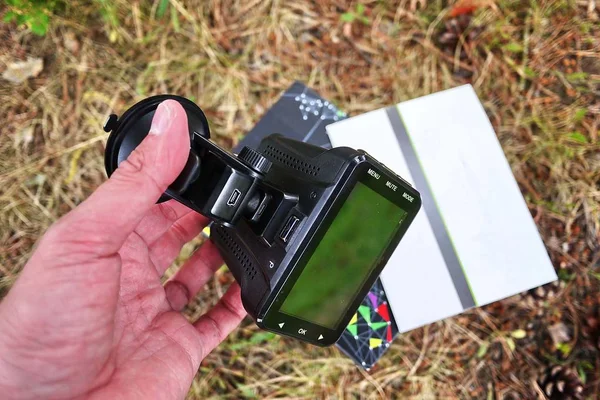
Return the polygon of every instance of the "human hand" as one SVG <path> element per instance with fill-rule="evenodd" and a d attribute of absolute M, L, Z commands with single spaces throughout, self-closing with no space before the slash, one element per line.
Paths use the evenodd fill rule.
<path fill-rule="evenodd" d="M 233 284 L 217 305 L 192 325 L 180 312 L 223 263 L 215 247 L 208 241 L 193 255 L 163 288 L 160 277 L 171 264 L 184 244 L 198 235 L 209 220 L 173 200 L 155 206 L 156 201 L 184 167 L 190 146 L 187 119 L 184 109 L 175 101 L 169 99 L 158 106 L 149 135 L 107 181 L 84 202 L 53 225 L 42 238 L 19 278 L 0 306 L 0 398 L 70 398 L 184 398 L 202 359 L 236 327 L 246 314 L 241 303 L 239 285 Z"/>

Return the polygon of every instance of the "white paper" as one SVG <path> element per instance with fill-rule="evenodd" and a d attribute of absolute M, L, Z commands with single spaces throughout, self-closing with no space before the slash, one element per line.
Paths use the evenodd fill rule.
<path fill-rule="evenodd" d="M 398 109 L 426 180 L 471 290 L 477 306 L 489 303 L 555 280 L 556 276 L 546 250 L 485 112 L 471 86 L 468 85 L 399 104 Z M 401 332 L 462 312 L 462 306 L 424 209 L 422 209 L 388 263 L 381 276 L 392 311 Z M 346 146 L 365 150 L 409 182 L 413 180 L 386 111 L 381 109 L 329 125 L 327 131 L 333 146 Z"/>
<path fill-rule="evenodd" d="M 468 85 L 399 104 L 401 115 L 426 174 L 427 179 L 469 282 L 478 305 L 482 305 L 555 280 L 556 276 L 544 245 L 491 125 L 472 87 Z"/>
<path fill-rule="evenodd" d="M 381 276 L 385 291 L 397 325 L 401 332 L 459 313 L 463 310 L 433 235 L 432 229 L 424 212 L 420 212 L 417 216 L 383 271 Z M 378 110 L 327 126 L 328 134 L 333 146 L 346 146 L 366 151 L 412 184 L 412 179 L 384 110 Z"/>

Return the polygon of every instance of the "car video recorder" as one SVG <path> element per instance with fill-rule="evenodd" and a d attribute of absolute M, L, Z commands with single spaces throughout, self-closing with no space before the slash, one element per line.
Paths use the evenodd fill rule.
<path fill-rule="evenodd" d="M 111 114 L 103 129 L 110 133 L 105 156 L 106 169 L 109 176 L 148 133 L 155 110 L 163 100 L 172 99 L 178 101 L 187 112 L 191 143 L 189 157 L 183 171 L 162 197 L 160 202 L 172 198 L 213 220 L 210 236 L 241 288 L 244 307 L 261 328 L 321 346 L 327 346 L 336 342 L 415 217 L 421 205 L 420 195 L 412 186 L 364 151 L 343 147 L 327 150 L 276 134 L 266 137 L 255 151 L 246 147 L 236 156 L 220 148 L 210 140 L 208 123 L 202 110 L 189 100 L 178 96 L 162 95 L 145 99 L 125 112 L 120 119 Z"/>

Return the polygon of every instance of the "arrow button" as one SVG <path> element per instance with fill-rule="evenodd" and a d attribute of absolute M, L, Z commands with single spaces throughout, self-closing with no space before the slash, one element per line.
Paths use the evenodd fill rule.
<path fill-rule="evenodd" d="M 323 335 L 321 335 L 323 334 L 319 335 L 318 340 L 322 340 L 323 339 Z"/>
<path fill-rule="evenodd" d="M 284 328 L 283 327 L 285 323 L 283 322 L 278 324 L 280 328 Z"/>

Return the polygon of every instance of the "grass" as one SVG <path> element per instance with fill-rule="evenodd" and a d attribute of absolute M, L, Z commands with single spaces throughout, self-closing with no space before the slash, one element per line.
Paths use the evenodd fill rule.
<path fill-rule="evenodd" d="M 596 399 L 599 392 L 599 351 L 582 333 L 599 304 L 600 160 L 598 129 L 600 122 L 600 13 L 586 1 L 483 0 L 454 46 L 442 45 L 439 38 L 455 8 L 444 1 L 297 1 L 179 0 L 144 2 L 74 0 L 51 16 L 47 34 L 43 38 L 15 25 L 0 25 L 0 71 L 10 62 L 31 56 L 44 58 L 43 73 L 19 85 L 0 83 L 0 188 L 0 295 L 8 290 L 29 257 L 36 241 L 51 223 L 81 202 L 104 180 L 103 149 L 107 136 L 100 130 L 105 116 L 152 94 L 171 92 L 194 99 L 208 115 L 214 140 L 227 147 L 235 145 L 293 80 L 302 80 L 352 115 L 466 83 L 472 83 L 492 122 L 563 283 L 555 297 L 541 301 L 541 308 L 525 306 L 526 293 L 402 335 L 372 372 L 362 372 L 334 348 L 321 349 L 261 332 L 248 321 L 204 361 L 188 396 L 194 398 L 286 397 L 291 398 L 533 398 L 541 392 L 534 379 L 542 368 L 559 364 L 576 370 L 585 384 L 585 395 Z M 226 279 L 222 271 L 186 311 L 193 318 L 215 302 Z M 556 347 L 550 338 L 549 327 L 561 323 L 567 327 L 571 340 Z M 183 260 L 198 243 L 191 243 L 180 256 Z"/>

